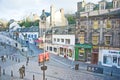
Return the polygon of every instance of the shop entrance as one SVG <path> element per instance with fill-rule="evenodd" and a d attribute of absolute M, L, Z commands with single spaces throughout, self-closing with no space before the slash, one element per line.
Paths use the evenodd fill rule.
<path fill-rule="evenodd" d="M 93 53 L 92 56 L 92 64 L 97 64 L 98 62 L 98 53 Z"/>

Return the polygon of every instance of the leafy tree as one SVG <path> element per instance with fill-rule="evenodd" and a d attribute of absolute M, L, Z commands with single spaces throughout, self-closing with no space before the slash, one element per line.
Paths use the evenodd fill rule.
<path fill-rule="evenodd" d="M 34 21 L 33 22 L 31 21 L 22 21 L 21 23 L 17 23 L 21 26 L 29 27 L 34 26 L 39 26 L 39 20 Z"/>
<path fill-rule="evenodd" d="M 73 15 L 71 14 L 69 14 L 66 16 L 69 24 L 75 24 L 75 19 Z"/>

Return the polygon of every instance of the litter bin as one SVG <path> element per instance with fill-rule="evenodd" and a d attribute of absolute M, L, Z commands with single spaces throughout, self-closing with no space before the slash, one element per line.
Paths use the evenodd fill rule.
<path fill-rule="evenodd" d="M 78 70 L 79 68 L 79 64 L 76 64 L 75 66 L 75 70 Z"/>

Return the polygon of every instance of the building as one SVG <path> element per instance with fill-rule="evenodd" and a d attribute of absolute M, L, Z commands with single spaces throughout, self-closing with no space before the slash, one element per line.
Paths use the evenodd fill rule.
<path fill-rule="evenodd" d="M 37 46 L 38 46 L 38 42 L 35 40 L 38 40 L 39 36 L 37 35 L 39 35 L 39 31 L 38 26 L 30 26 L 32 27 L 25 28 L 17 29 L 17 31 L 16 31 L 18 35 L 18 39 L 21 43 L 28 44 L 28 43 L 35 44 Z M 21 41 L 25 41 L 26 42 L 21 42 Z"/>
<path fill-rule="evenodd" d="M 50 6 L 50 13 L 46 12 L 44 11 L 46 10 L 43 10 L 41 16 L 40 15 L 39 28 L 39 37 L 42 41 L 44 38 L 43 34 L 44 35 L 45 35 L 47 30 L 48 32 L 52 30 L 50 29 L 57 26 L 62 27 L 69 25 L 68 24 L 68 22 L 64 15 L 64 11 L 65 10 L 61 9 L 57 11 L 56 12 L 55 8 L 54 5 Z M 39 44 L 39 48 L 43 48 L 44 46 L 44 41 L 43 41 Z M 48 37 L 46 39 L 48 39 L 47 42 L 49 40 L 50 41 L 52 37 L 50 33 L 49 36 L 48 35 L 44 37 Z"/>
<path fill-rule="evenodd" d="M 54 27 L 50 29 L 52 30 L 47 31 L 46 36 L 47 40 L 46 38 L 46 50 L 49 51 L 49 52 L 60 56 L 63 57 L 73 60 L 75 60 L 76 57 L 75 56 L 74 50 L 75 40 L 75 33 L 74 35 L 75 30 L 75 26 L 73 24 L 72 26 L 68 26 L 64 27 L 66 26 L 61 27 L 57 26 L 59 27 Z M 49 38 L 50 37 L 52 38 Z"/>
<path fill-rule="evenodd" d="M 116 7 L 115 8 L 115 4 L 117 6 L 119 4 L 119 0 L 113 0 L 113 2 L 108 2 L 105 0 L 103 0 L 98 3 L 100 4 L 96 4 L 94 8 L 88 8 L 87 13 L 85 8 L 85 10 L 80 12 L 78 11 L 77 10 L 77 14 L 79 13 L 80 15 L 75 15 L 80 17 L 75 17 L 77 18 L 76 21 L 76 43 L 80 45 L 83 45 L 88 44 L 92 46 L 91 48 L 92 48 L 90 55 L 91 55 L 91 63 L 94 64 L 100 64 L 100 66 L 102 61 L 103 61 L 101 57 L 103 57 L 101 52 L 104 50 L 110 50 L 108 51 L 113 50 L 120 51 L 120 32 L 119 34 L 120 30 L 120 15 L 119 17 L 120 11 L 120 7 Z M 85 55 L 86 53 L 87 52 L 82 50 L 82 51 Z M 78 51 L 75 53 L 77 54 L 81 54 L 81 50 L 80 53 L 78 53 Z M 94 4 L 88 4 L 92 6 Z M 85 7 L 87 7 L 86 5 Z M 89 57 L 89 54 L 88 55 Z"/>

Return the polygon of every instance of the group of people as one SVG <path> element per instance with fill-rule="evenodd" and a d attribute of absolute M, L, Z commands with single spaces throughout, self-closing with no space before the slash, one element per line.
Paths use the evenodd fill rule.
<path fill-rule="evenodd" d="M 6 61 L 6 55 L 2 55 L 4 56 L 1 56 L 1 61 L 3 61 L 1 62 Z"/>
<path fill-rule="evenodd" d="M 25 66 L 23 64 L 23 66 L 19 68 L 20 78 L 22 78 L 23 79 L 25 75 Z"/>

